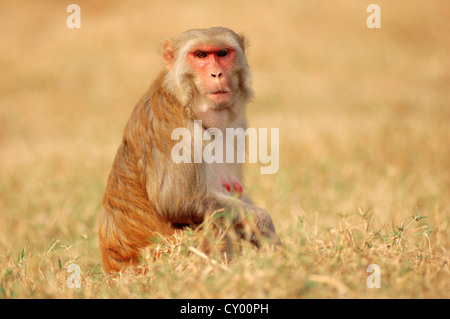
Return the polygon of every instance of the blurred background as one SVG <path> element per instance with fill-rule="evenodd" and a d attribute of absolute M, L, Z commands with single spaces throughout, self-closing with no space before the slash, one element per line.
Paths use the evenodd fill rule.
<path fill-rule="evenodd" d="M 2 0 L 0 9 L 0 255 L 6 256 L 27 246 L 36 251 L 47 251 L 55 241 L 68 245 L 83 242 L 83 254 L 92 257 L 92 263 L 99 263 L 96 223 L 106 180 L 126 123 L 135 104 L 164 66 L 162 47 L 164 40 L 192 28 L 224 26 L 243 33 L 249 42 L 248 59 L 253 72 L 255 97 L 248 108 L 249 126 L 280 128 L 280 169 L 276 175 L 260 175 L 257 167 L 247 166 L 247 186 L 255 202 L 270 212 L 281 235 L 299 215 L 322 227 L 330 227 L 336 224 L 338 215 L 355 213 L 360 210 L 374 213 L 376 224 L 380 226 L 418 214 L 427 216 L 435 231 L 433 245 L 450 248 L 447 229 L 450 203 L 450 4 L 448 0 L 372 1 L 381 7 L 381 29 L 369 29 L 366 24 L 368 0 L 196 1 L 98 1 L 94 0 L 58 1 Z M 66 7 L 71 3 L 77 3 L 81 9 L 81 29 L 68 29 Z"/>

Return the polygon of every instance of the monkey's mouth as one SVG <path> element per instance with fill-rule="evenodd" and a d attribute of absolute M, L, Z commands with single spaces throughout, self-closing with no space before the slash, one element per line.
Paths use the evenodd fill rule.
<path fill-rule="evenodd" d="M 209 94 L 215 96 L 225 96 L 232 93 L 231 91 L 223 90 L 216 90 L 218 91 L 214 91 L 207 94 Z"/>
<path fill-rule="evenodd" d="M 229 90 L 216 90 L 218 91 L 214 91 L 210 92 L 207 94 L 209 99 L 214 101 L 221 102 L 225 102 L 233 98 L 234 92 Z"/>
<path fill-rule="evenodd" d="M 211 91 L 207 93 L 207 97 L 210 102 L 211 102 L 210 107 L 212 109 L 217 110 L 221 110 L 226 108 L 230 106 L 230 104 L 234 99 L 235 92 L 234 92 L 230 90 L 217 90 L 215 91 Z"/>

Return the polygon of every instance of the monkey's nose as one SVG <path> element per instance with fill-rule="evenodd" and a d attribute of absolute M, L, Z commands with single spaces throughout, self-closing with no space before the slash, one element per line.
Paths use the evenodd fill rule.
<path fill-rule="evenodd" d="M 222 73 L 220 72 L 218 73 L 211 73 L 211 76 L 214 77 L 221 77 L 222 75 Z"/>

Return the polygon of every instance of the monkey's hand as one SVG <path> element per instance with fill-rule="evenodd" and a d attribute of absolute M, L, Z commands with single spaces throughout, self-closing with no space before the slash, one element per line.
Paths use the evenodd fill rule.
<path fill-rule="evenodd" d="M 279 246 L 281 243 L 279 238 L 275 230 L 272 220 L 270 216 L 265 210 L 249 204 L 245 204 L 248 206 L 243 208 L 247 211 L 246 218 L 250 221 L 250 225 L 253 226 L 251 230 L 250 241 L 253 244 L 259 249 L 263 243 L 267 243 L 271 246 Z"/>
<path fill-rule="evenodd" d="M 225 205 L 225 211 L 222 212 L 231 214 L 232 224 L 233 222 L 235 231 L 239 234 L 242 239 L 247 239 L 259 249 L 265 242 L 271 246 L 277 246 L 281 244 L 280 240 L 276 232 L 274 225 L 270 216 L 264 209 L 255 206 L 251 204 L 250 200 L 243 196 L 242 200 L 234 198 L 228 199 Z"/>

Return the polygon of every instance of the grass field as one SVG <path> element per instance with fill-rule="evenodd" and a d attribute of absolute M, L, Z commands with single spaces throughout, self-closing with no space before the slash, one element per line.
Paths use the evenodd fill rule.
<path fill-rule="evenodd" d="M 381 8 L 381 29 L 369 29 L 366 25 L 368 1 L 356 0 L 286 1 L 118 1 L 73 1 L 81 6 L 81 30 L 66 27 L 68 1 L 2 1 L 0 33 L 0 298 L 449 298 L 450 144 L 450 6 L 447 0 L 375 1 Z M 150 271 L 144 276 L 126 272 L 115 278 L 106 276 L 101 268 L 96 225 L 106 180 L 126 123 L 134 105 L 163 67 L 161 48 L 164 40 L 191 28 L 221 25 L 244 33 L 249 40 L 248 59 L 254 75 L 255 98 L 248 108 L 249 126 L 280 129 L 280 168 L 276 175 L 260 175 L 257 165 L 246 166 L 246 184 L 255 203 L 270 212 L 284 246 L 276 252 L 258 251 L 244 244 L 242 255 L 229 264 L 222 263 L 219 256 L 205 257 L 195 249 L 195 235 L 186 234 L 182 243 L 173 248 L 173 253 L 154 262 L 143 257 Z M 68 265 L 75 263 L 81 267 L 81 289 L 67 288 Z M 381 288 L 367 288 L 369 264 L 381 266 Z"/>

